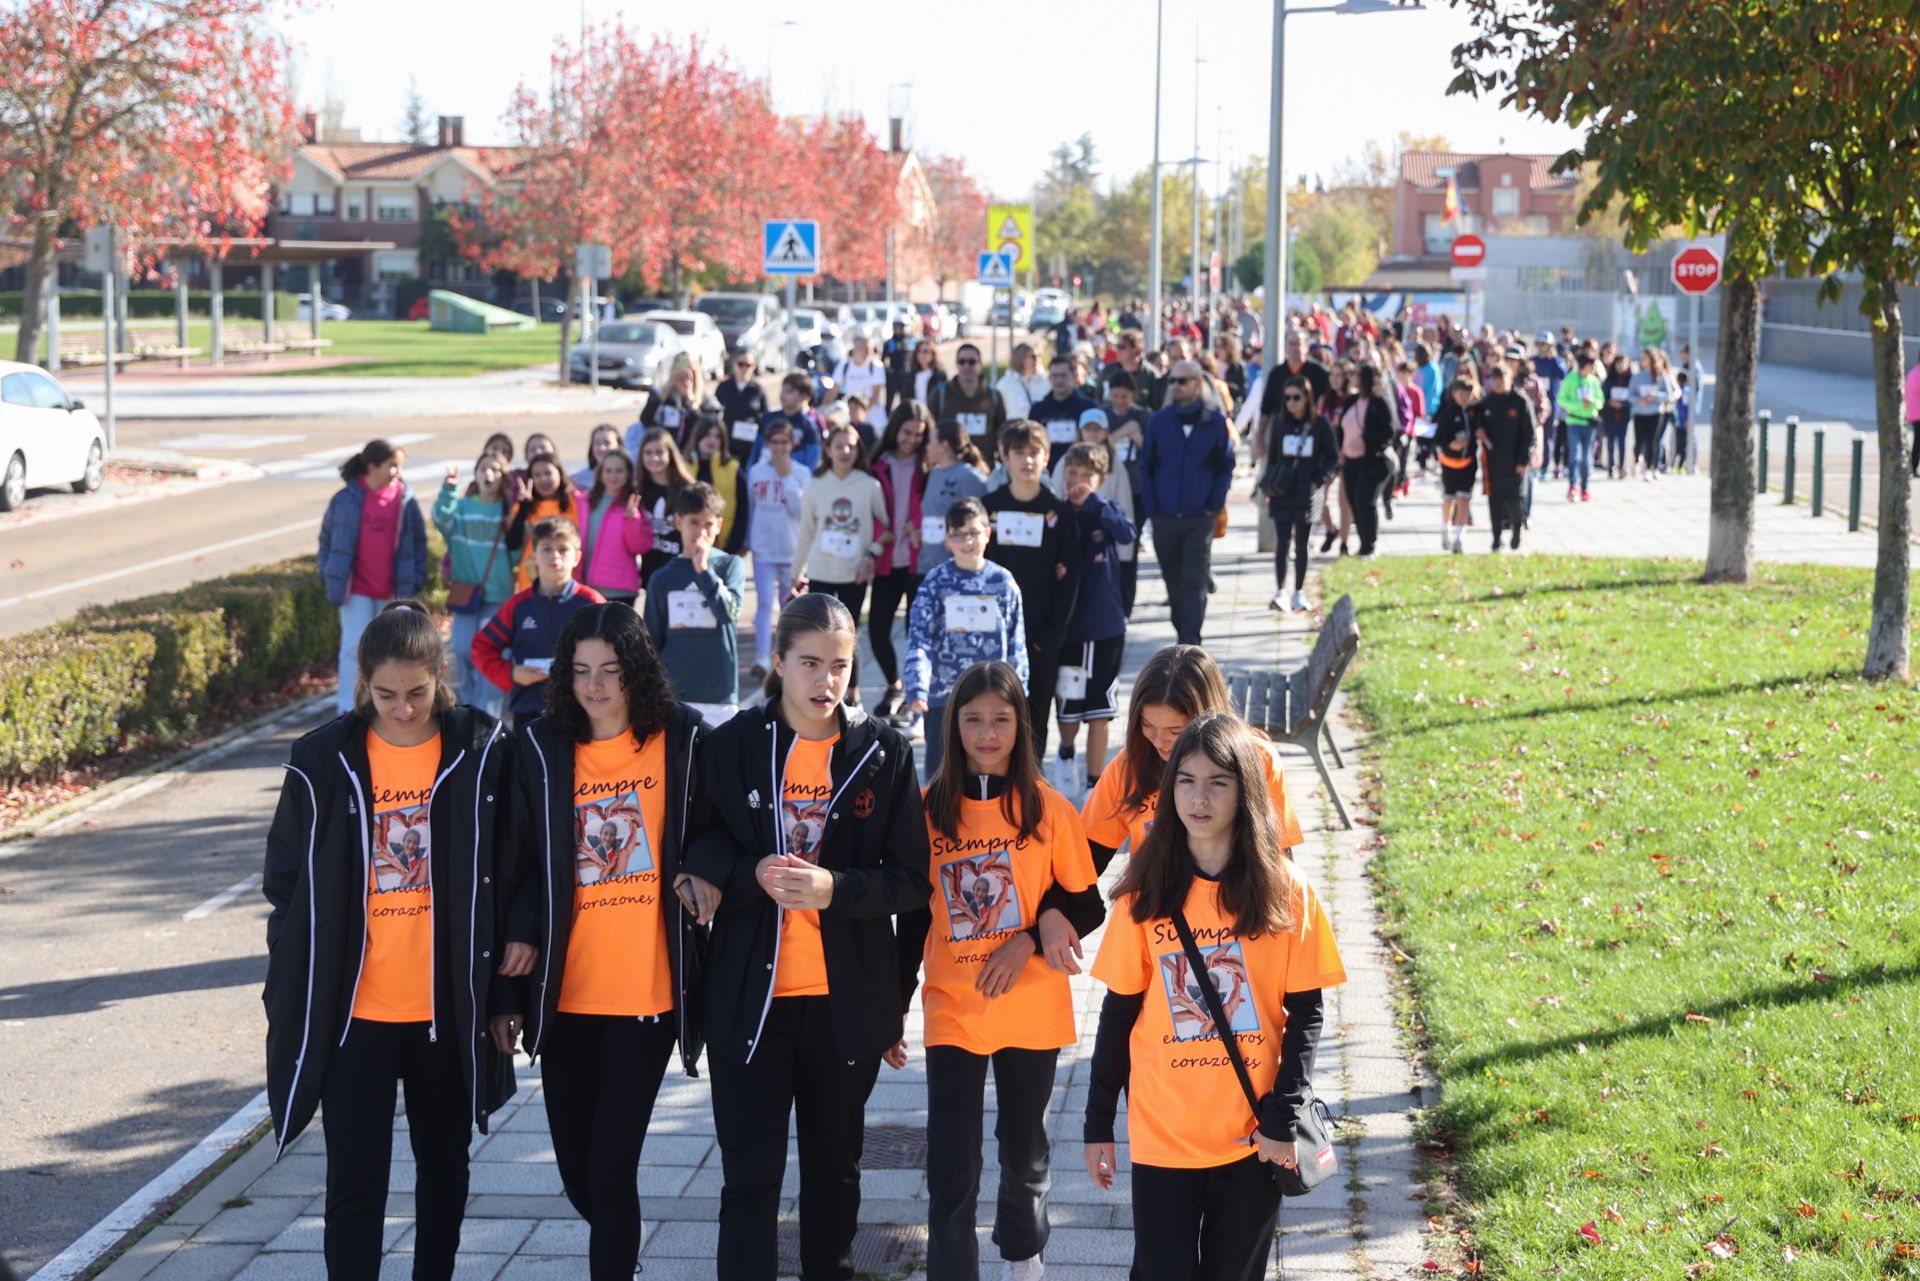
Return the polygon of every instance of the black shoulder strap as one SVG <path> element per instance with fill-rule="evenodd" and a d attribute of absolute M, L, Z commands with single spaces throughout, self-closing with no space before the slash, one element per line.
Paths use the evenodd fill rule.
<path fill-rule="evenodd" d="M 1260 1103 L 1219 995 L 1195 941 L 1182 909 L 1176 908 L 1172 915 L 1172 920 L 1219 1037 L 1224 1045 L 1242 1089 L 1256 1119 L 1259 1115 Z"/>

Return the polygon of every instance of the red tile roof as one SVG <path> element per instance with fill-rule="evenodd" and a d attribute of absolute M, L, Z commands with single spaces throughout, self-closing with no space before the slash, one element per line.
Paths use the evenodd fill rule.
<path fill-rule="evenodd" d="M 1577 177 L 1570 175 L 1556 175 L 1551 172 L 1552 165 L 1560 158 L 1557 154 L 1509 153 L 1405 152 L 1400 159 L 1400 179 L 1418 188 L 1438 190 L 1444 188 L 1446 179 L 1436 174 L 1437 169 L 1450 167 L 1464 172 L 1456 175 L 1456 182 L 1463 187 L 1476 186 L 1478 162 L 1497 159 L 1516 159 L 1529 161 L 1528 184 L 1532 191 L 1572 191 L 1577 185 Z"/>
<path fill-rule="evenodd" d="M 351 179 L 376 180 L 409 180 L 421 176 L 451 152 L 478 170 L 497 179 L 507 175 L 524 162 L 529 149 L 514 147 L 445 147 L 423 144 L 367 142 L 308 144 L 299 148 L 300 154 Z"/>

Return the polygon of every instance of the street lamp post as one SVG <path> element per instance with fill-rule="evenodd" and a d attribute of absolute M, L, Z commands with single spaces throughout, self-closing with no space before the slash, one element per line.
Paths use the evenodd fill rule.
<path fill-rule="evenodd" d="M 1200 183 L 1200 69 L 1206 59 L 1196 54 L 1194 76 L 1193 159 L 1190 172 L 1191 186 L 1190 304 L 1196 314 L 1192 319 L 1198 323 L 1199 301 L 1202 295 L 1200 247 L 1201 241 L 1200 229 L 1201 217 Z"/>
<path fill-rule="evenodd" d="M 1391 0 L 1345 0 L 1339 4 L 1306 9 L 1290 9 L 1285 0 L 1273 0 L 1269 152 L 1264 278 L 1265 303 L 1263 309 L 1264 342 L 1263 364 L 1269 368 L 1278 357 L 1284 337 L 1285 297 L 1289 271 L 1286 222 L 1282 116 L 1284 99 L 1284 35 L 1286 18 L 1297 14 L 1328 13 L 1341 15 L 1424 10 L 1422 4 L 1399 4 Z"/>
<path fill-rule="evenodd" d="M 1156 24 L 1150 254 L 1149 271 L 1150 315 L 1146 344 L 1151 351 L 1161 346 L 1163 280 L 1162 257 L 1162 188 L 1160 146 L 1162 49 L 1164 27 L 1164 0 L 1156 0 Z"/>

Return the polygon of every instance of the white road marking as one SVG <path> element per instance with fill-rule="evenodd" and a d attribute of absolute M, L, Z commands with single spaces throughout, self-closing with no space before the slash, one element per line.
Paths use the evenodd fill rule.
<path fill-rule="evenodd" d="M 80 1238 L 34 1274 L 35 1281 L 72 1281 L 85 1273 L 96 1260 L 148 1217 L 153 1211 L 243 1141 L 269 1114 L 267 1094 L 262 1091 L 198 1144 L 106 1216 Z"/>
<path fill-rule="evenodd" d="M 276 445 L 297 443 L 307 439 L 301 434 L 257 435 L 242 433 L 204 433 L 161 442 L 165 447 L 189 453 L 211 450 L 234 451 L 270 447 Z"/>
<path fill-rule="evenodd" d="M 135 575 L 159 568 L 301 530 L 318 527 L 322 518 L 316 516 L 309 519 L 182 552 L 176 554 L 7 598 L 0 598 L 0 610 L 27 601 L 43 599 Z"/>
<path fill-rule="evenodd" d="M 197 907 L 183 914 L 181 919 L 188 922 L 203 919 L 261 884 L 263 880 L 263 873 L 254 873 L 213 896 Z"/>

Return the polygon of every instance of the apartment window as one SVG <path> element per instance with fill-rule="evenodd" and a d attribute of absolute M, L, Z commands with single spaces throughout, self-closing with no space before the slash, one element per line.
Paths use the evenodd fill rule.
<path fill-rule="evenodd" d="M 364 201 L 362 197 L 357 195 L 350 195 L 345 198 L 344 206 L 345 210 L 345 220 L 357 222 L 364 220 Z"/>
<path fill-rule="evenodd" d="M 335 214 L 337 207 L 337 197 L 334 191 L 327 191 L 316 194 L 315 199 L 315 215 L 332 218 Z"/>
<path fill-rule="evenodd" d="M 288 193 L 283 211 L 293 216 L 312 216 L 315 211 L 315 195 L 310 192 Z"/>
<path fill-rule="evenodd" d="M 376 209 L 377 220 L 381 222 L 408 222 L 415 221 L 417 217 L 417 205 L 414 195 L 382 195 L 377 196 Z"/>
<path fill-rule="evenodd" d="M 1482 232 L 1482 219 L 1477 215 L 1463 213 L 1458 219 L 1450 221 L 1437 212 L 1424 215 L 1423 224 L 1424 253 L 1435 255 L 1447 254 L 1453 241 L 1460 234 Z"/>
<path fill-rule="evenodd" d="M 1519 212 L 1519 189 L 1512 187 L 1498 187 L 1491 192 L 1491 206 L 1492 214 L 1497 217 L 1510 217 L 1517 216 Z"/>

